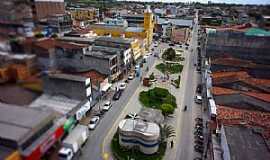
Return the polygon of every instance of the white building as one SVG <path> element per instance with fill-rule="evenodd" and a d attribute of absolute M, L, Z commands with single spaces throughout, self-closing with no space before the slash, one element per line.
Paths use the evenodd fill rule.
<path fill-rule="evenodd" d="M 119 124 L 118 131 L 119 129 L 119 144 L 124 147 L 129 148 L 131 148 L 135 146 L 138 146 L 141 152 L 145 154 L 152 154 L 158 151 L 159 146 L 160 134 L 160 130 L 159 126 L 155 123 L 147 122 L 137 119 L 123 119 Z"/>

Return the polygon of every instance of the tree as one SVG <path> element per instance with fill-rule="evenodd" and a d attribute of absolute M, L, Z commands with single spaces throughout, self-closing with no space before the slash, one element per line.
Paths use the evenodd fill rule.
<path fill-rule="evenodd" d="M 174 49 L 173 48 L 169 48 L 166 50 L 165 51 L 162 56 L 162 58 L 169 61 L 173 61 L 176 57 L 176 53 Z"/>
<path fill-rule="evenodd" d="M 149 77 L 150 80 L 154 80 L 155 78 L 154 73 L 152 73 Z"/>
<path fill-rule="evenodd" d="M 160 131 L 161 137 L 161 141 L 163 142 L 167 142 L 167 139 L 171 137 L 175 137 L 177 135 L 175 135 L 176 133 L 174 128 L 173 127 L 173 126 L 165 124 L 166 125 L 161 126 L 161 133 Z"/>
<path fill-rule="evenodd" d="M 165 103 L 161 105 L 161 109 L 164 116 L 165 115 L 166 117 L 166 115 L 171 114 L 174 112 L 174 108 L 171 104 Z"/>

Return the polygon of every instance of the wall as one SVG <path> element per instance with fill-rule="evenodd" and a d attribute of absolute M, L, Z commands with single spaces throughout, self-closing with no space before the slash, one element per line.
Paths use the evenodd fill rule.
<path fill-rule="evenodd" d="M 44 83 L 44 93 L 52 95 L 62 95 L 67 97 L 67 98 L 79 100 L 84 100 L 86 99 L 86 95 L 85 82 L 83 82 L 67 80 L 52 78 L 48 77 L 50 76 L 45 76 L 43 77 Z"/>

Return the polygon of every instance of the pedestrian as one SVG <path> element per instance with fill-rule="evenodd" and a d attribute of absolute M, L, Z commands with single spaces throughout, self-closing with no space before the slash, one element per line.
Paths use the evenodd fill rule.
<path fill-rule="evenodd" d="M 171 144 L 171 148 L 173 148 L 174 143 L 172 139 Z"/>

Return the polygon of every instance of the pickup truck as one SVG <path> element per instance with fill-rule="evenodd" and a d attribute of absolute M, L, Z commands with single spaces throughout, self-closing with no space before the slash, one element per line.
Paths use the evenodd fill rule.
<path fill-rule="evenodd" d="M 81 125 L 77 125 L 69 134 L 63 141 L 62 143 L 62 147 L 59 151 L 58 153 L 59 157 L 60 160 L 72 160 L 72 159 L 77 152 L 79 151 L 82 146 L 87 140 L 89 136 L 89 131 L 87 126 Z"/>

